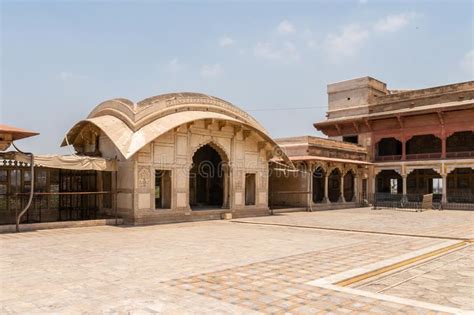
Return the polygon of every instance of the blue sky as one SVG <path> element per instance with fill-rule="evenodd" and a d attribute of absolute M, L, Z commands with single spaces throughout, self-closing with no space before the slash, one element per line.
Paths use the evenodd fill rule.
<path fill-rule="evenodd" d="M 110 98 L 123 97 L 134 101 L 169 92 L 192 91 L 210 94 L 227 100 L 248 111 L 275 137 L 305 135 L 319 135 L 311 124 L 324 118 L 327 102 L 326 87 L 328 83 L 369 75 L 386 82 L 391 89 L 420 88 L 471 80 L 474 76 L 473 1 L 295 1 L 291 2 L 247 1 L 223 2 L 212 1 L 162 2 L 152 1 L 108 2 L 76 1 L 1 1 L 1 95 L 0 122 L 41 132 L 41 136 L 19 142 L 24 149 L 40 153 L 59 153 L 59 145 L 64 134 L 75 122 L 85 117 L 100 102 Z"/>

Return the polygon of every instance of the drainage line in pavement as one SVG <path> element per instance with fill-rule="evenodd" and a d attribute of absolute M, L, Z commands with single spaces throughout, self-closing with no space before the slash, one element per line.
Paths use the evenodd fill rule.
<path fill-rule="evenodd" d="M 413 264 L 419 261 L 427 259 L 447 252 L 458 248 L 467 245 L 467 242 L 461 242 L 430 252 L 409 259 L 387 266 L 346 279 L 337 282 L 334 284 L 341 286 L 347 286 L 379 275 L 408 265 Z"/>
<path fill-rule="evenodd" d="M 455 262 L 465 257 L 463 256 L 456 259 L 452 260 L 451 260 L 439 266 L 429 270 L 423 272 L 423 273 L 415 275 L 407 279 L 398 282 L 380 290 L 375 293 L 381 293 L 390 289 L 396 287 L 400 285 L 416 278 L 422 276 L 442 267 L 443 267 L 453 262 Z M 402 271 L 410 270 L 410 269 L 418 267 L 420 265 L 414 265 L 413 267 L 405 269 Z M 422 264 L 425 264 L 431 262 L 431 259 L 426 262 Z"/>
<path fill-rule="evenodd" d="M 474 239 L 465 238 L 457 237 L 441 236 L 425 235 L 421 235 L 400 233 L 388 232 L 382 232 L 362 230 L 357 230 L 336 228 L 322 227 L 312 226 L 298 225 L 275 223 L 270 223 L 250 222 L 246 221 L 232 220 L 231 222 L 235 223 L 259 225 L 277 226 L 308 229 L 323 230 L 358 233 L 375 234 L 385 235 L 400 236 L 412 237 L 425 238 L 436 239 L 455 240 L 467 242 L 474 242 Z"/>

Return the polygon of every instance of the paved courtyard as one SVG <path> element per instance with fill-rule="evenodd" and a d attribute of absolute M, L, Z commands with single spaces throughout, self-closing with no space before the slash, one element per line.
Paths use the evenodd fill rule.
<path fill-rule="evenodd" d="M 350 230 L 394 234 L 429 236 L 440 238 L 464 238 L 469 239 L 474 238 L 474 211 L 455 211 L 451 210 L 437 211 L 433 210 L 429 211 L 417 212 L 409 210 L 372 210 L 370 207 L 362 208 L 322 211 L 318 211 L 316 216 L 310 212 L 301 212 L 272 215 L 274 216 L 241 219 L 235 221 L 258 223 L 289 225 L 340 230 Z"/>
<path fill-rule="evenodd" d="M 471 213 L 453 211 L 417 213 L 406 213 L 397 211 L 372 213 L 365 209 L 350 209 L 330 212 L 298 213 L 248 219 L 252 224 L 233 221 L 216 221 L 137 227 L 98 227 L 54 230 L 0 235 L 0 313 L 123 314 L 165 313 L 172 314 L 230 313 L 235 314 L 270 313 L 282 314 L 347 313 L 421 314 L 458 313 L 473 309 L 474 289 L 474 276 L 472 266 L 472 244 L 464 240 L 472 236 L 473 217 Z M 330 280 L 360 274 L 381 267 L 409 259 L 415 260 L 422 255 L 428 255 L 422 261 L 414 262 L 345 287 Z M 426 237 L 343 231 L 328 229 L 308 228 L 308 224 L 320 225 L 322 221 L 337 223 L 346 228 L 353 227 L 375 232 L 379 231 L 375 222 L 378 218 L 389 233 L 421 231 L 432 237 Z M 410 223 L 409 227 L 397 227 L 397 223 L 388 224 L 390 220 Z M 276 221 L 279 225 L 267 225 Z"/>

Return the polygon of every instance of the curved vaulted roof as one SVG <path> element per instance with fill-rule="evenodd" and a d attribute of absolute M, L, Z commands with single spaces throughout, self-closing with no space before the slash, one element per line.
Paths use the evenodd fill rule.
<path fill-rule="evenodd" d="M 148 98 L 137 103 L 124 99 L 115 99 L 106 101 L 95 107 L 85 120 L 80 121 L 72 127 L 64 139 L 62 145 L 74 144 L 82 129 L 89 124 L 93 124 L 106 134 L 125 158 L 129 158 L 147 144 L 170 130 L 179 126 L 196 120 L 209 119 L 214 119 L 243 125 L 250 130 L 254 131 L 276 148 L 278 146 L 263 127 L 252 117 L 244 111 L 230 103 L 218 98 L 198 93 L 171 93 Z M 279 152 L 281 150 L 273 150 Z"/>

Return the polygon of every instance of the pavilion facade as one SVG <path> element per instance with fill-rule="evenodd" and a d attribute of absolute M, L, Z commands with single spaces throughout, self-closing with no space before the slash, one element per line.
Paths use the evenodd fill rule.
<path fill-rule="evenodd" d="M 369 77 L 365 77 L 328 85 L 328 111 L 326 120 L 314 124 L 316 128 L 332 139 L 361 145 L 367 149 L 368 159 L 373 165 L 369 174 L 370 180 L 368 191 L 372 193 L 425 194 L 433 193 L 439 196 L 443 204 L 462 202 L 466 200 L 471 202 L 474 191 L 474 81 L 416 90 L 388 90 L 385 83 Z"/>

